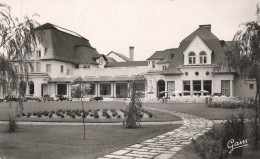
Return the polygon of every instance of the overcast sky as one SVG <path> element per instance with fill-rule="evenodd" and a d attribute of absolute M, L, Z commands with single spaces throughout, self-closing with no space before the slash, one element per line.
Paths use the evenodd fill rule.
<path fill-rule="evenodd" d="M 93 47 L 101 54 L 107 54 L 111 51 L 119 52 L 127 56 L 129 55 L 129 46 L 135 46 L 135 60 L 144 60 L 151 56 L 155 51 L 178 47 L 181 40 L 197 29 L 200 24 L 211 24 L 213 33 L 221 40 L 232 40 L 233 36 L 239 28 L 239 25 L 244 22 L 250 21 L 255 19 L 256 5 L 260 0 L 0 0 L 12 7 L 12 14 L 20 18 L 21 16 L 26 14 L 30 16 L 34 13 L 38 13 L 40 17 L 36 19 L 42 24 L 49 22 L 54 24 L 76 32 L 88 39 Z"/>

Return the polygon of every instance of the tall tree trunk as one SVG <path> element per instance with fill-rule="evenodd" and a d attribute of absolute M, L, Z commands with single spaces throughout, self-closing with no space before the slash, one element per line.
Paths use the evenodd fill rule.
<path fill-rule="evenodd" d="M 84 118 L 85 112 L 82 98 L 81 96 L 81 102 L 83 110 L 83 114 L 82 115 L 83 122 L 84 134 L 84 140 L 85 138 L 85 125 Z"/>
<path fill-rule="evenodd" d="M 258 121 L 259 115 L 260 103 L 260 99 L 259 84 L 259 77 L 257 71 L 256 74 L 257 72 L 256 77 L 256 89 L 255 104 L 255 123 L 254 121 L 255 127 L 255 133 L 254 131 L 255 137 L 255 149 L 259 148 L 258 147 Z M 260 123 L 260 118 L 259 121 Z"/>

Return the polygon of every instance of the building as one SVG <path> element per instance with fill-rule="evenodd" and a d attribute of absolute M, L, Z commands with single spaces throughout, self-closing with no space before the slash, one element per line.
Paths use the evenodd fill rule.
<path fill-rule="evenodd" d="M 144 98 L 156 99 L 168 95 L 198 96 L 213 95 L 222 95 L 230 97 L 236 96 L 245 97 L 252 97 L 256 90 L 255 81 L 253 80 L 243 83 L 235 78 L 236 72 L 225 66 L 226 61 L 225 50 L 233 50 L 232 46 L 230 41 L 219 40 L 211 31 L 211 25 L 200 25 L 198 29 L 182 40 L 178 48 L 173 48 L 162 51 L 157 51 L 145 61 L 134 61 L 134 47 L 129 47 L 129 58 L 112 51 L 106 56 L 98 53 L 96 49 L 92 47 L 88 40 L 76 33 L 49 23 L 47 23 L 35 29 L 37 34 L 41 37 L 38 46 L 33 52 L 31 58 L 29 59 L 33 66 L 29 73 L 30 79 L 27 94 L 38 96 L 42 96 L 48 94 L 52 96 L 58 95 L 71 96 L 71 83 L 76 77 L 80 76 L 91 85 L 91 91 L 87 97 L 97 96 L 101 96 L 105 98 L 125 98 L 129 97 L 129 83 L 136 76 L 140 74 L 146 74 L 150 82 L 148 82 L 146 86 L 144 81 L 140 81 L 139 85 L 140 91 L 144 91 Z M 16 63 L 14 67 L 19 67 Z"/>

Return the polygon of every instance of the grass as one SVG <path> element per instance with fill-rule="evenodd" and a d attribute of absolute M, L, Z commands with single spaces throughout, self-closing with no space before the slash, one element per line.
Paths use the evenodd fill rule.
<path fill-rule="evenodd" d="M 216 108 L 206 107 L 206 104 L 202 103 L 191 104 L 177 103 L 145 103 L 144 106 L 150 107 L 154 107 L 163 109 L 186 113 L 196 115 L 200 117 L 201 117 L 212 120 L 226 120 L 226 119 L 231 117 L 232 113 L 234 116 L 238 116 L 242 111 L 241 109 L 230 109 Z M 254 110 L 250 109 L 244 109 L 245 117 L 250 117 L 254 114 Z"/>
<path fill-rule="evenodd" d="M 93 158 L 101 157 L 105 155 L 134 144 L 156 136 L 177 128 L 181 125 L 146 125 L 137 129 L 127 129 L 120 126 L 86 126 L 86 135 L 87 139 L 83 140 L 83 126 L 44 126 L 20 125 L 18 131 L 14 133 L 6 133 L 6 125 L 0 125 L 0 158 L 5 158 L 3 157 L 25 159 L 35 158 L 40 159 L 47 158 L 51 159 L 82 158 L 95 159 Z"/>
<path fill-rule="evenodd" d="M 49 111 L 61 109 L 65 110 L 68 109 L 82 109 L 81 102 L 73 102 L 64 101 L 60 102 L 25 102 L 24 105 L 24 111 L 26 114 L 29 112 L 45 111 Z M 92 109 L 92 110 L 96 109 L 100 109 L 101 110 L 106 108 L 107 109 L 125 109 L 127 105 L 123 102 L 84 102 L 84 106 L 85 110 Z M 154 111 L 149 111 L 154 114 L 153 118 L 145 118 L 141 120 L 144 121 L 151 121 L 155 122 L 160 121 L 177 121 L 181 120 L 179 117 L 165 113 Z M 45 117 L 47 118 L 19 118 L 19 121 L 43 121 L 68 122 L 81 122 L 81 118 L 74 119 L 70 118 L 51 118 Z M 9 103 L 0 103 L 0 120 L 8 120 L 8 113 L 10 112 L 14 113 L 15 109 L 16 103 L 13 103 L 11 108 L 10 109 Z M 122 119 L 85 119 L 86 122 L 120 122 L 124 120 L 124 119 L 120 118 Z"/>

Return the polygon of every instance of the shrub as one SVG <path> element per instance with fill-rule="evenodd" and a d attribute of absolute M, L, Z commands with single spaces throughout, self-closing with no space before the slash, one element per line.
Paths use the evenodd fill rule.
<path fill-rule="evenodd" d="M 246 138 L 246 134 L 244 120 L 244 116 L 240 114 L 239 118 L 235 118 L 233 115 L 231 119 L 228 119 L 226 123 L 224 123 L 224 125 L 220 127 L 216 127 L 214 126 L 209 132 L 205 133 L 205 135 L 201 137 L 196 140 L 192 140 L 193 146 L 199 158 L 206 159 L 224 159 L 228 158 L 229 152 L 233 155 L 236 156 L 242 156 L 243 154 L 243 148 L 234 149 L 233 151 L 229 151 L 232 149 L 229 149 L 227 145 L 230 140 L 232 139 L 235 141 L 241 141 L 245 139 Z"/>
<path fill-rule="evenodd" d="M 99 116 L 100 115 L 96 114 L 95 113 L 94 118 L 99 118 Z"/>
<path fill-rule="evenodd" d="M 245 129 L 244 116 L 245 115 L 241 114 L 240 113 L 239 118 L 236 118 L 232 115 L 231 119 L 228 119 L 226 123 L 224 123 L 223 130 L 224 128 L 223 135 L 223 144 L 226 144 L 222 146 L 224 146 L 228 143 L 230 139 L 234 139 L 236 141 L 240 141 L 246 139 L 247 134 L 246 133 Z M 242 156 L 243 154 L 243 148 L 241 148 L 233 150 L 232 155 L 237 156 Z"/>
<path fill-rule="evenodd" d="M 18 128 L 17 122 L 15 118 L 16 117 L 11 117 L 9 114 L 9 122 L 8 120 L 9 124 L 9 128 L 8 131 L 11 132 L 15 132 L 16 128 Z"/>
<path fill-rule="evenodd" d="M 40 113 L 39 112 L 38 117 L 42 117 L 42 114 Z"/>
<path fill-rule="evenodd" d="M 27 113 L 27 117 L 28 119 L 31 115 L 31 113 Z"/>
<path fill-rule="evenodd" d="M 37 113 L 35 112 L 33 112 L 33 116 L 37 116 Z"/>
<path fill-rule="evenodd" d="M 111 118 L 111 117 L 108 113 L 106 116 L 107 118 Z"/>
<path fill-rule="evenodd" d="M 64 115 L 62 114 L 60 114 L 61 118 L 64 118 Z"/>
<path fill-rule="evenodd" d="M 83 118 L 86 118 L 86 116 L 87 115 L 83 114 Z"/>
<path fill-rule="evenodd" d="M 118 115 L 117 118 L 121 118 L 121 115 Z"/>
<path fill-rule="evenodd" d="M 49 114 L 49 118 L 52 118 L 53 114 L 51 114 L 53 113 Z"/>
<path fill-rule="evenodd" d="M 219 129 L 214 126 L 209 132 L 205 133 L 206 134 L 202 136 L 196 140 L 192 139 L 192 143 L 193 147 L 199 158 L 204 159 L 227 159 L 228 155 L 228 151 L 223 147 L 222 146 L 222 133 L 223 129 Z"/>
<path fill-rule="evenodd" d="M 74 113 L 70 116 L 73 118 L 75 118 L 76 117 Z"/>
<path fill-rule="evenodd" d="M 26 116 L 27 115 L 23 112 L 22 111 L 22 116 Z"/>

